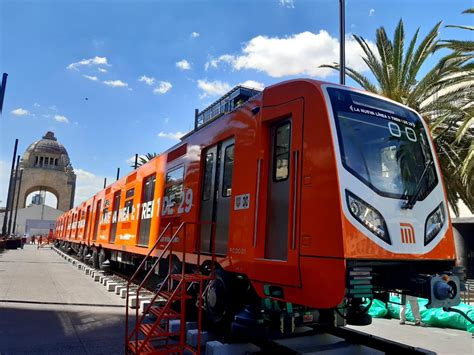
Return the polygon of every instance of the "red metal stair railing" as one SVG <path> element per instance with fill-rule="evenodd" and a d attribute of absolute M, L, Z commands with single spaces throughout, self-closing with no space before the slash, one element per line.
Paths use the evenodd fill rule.
<path fill-rule="evenodd" d="M 182 222 L 174 233 L 137 289 L 137 298 L 135 326 L 129 335 L 127 323 L 126 352 L 139 353 L 181 353 L 185 350 L 192 353 L 200 354 L 200 344 L 202 317 L 202 305 L 203 283 L 213 277 L 215 259 L 214 247 L 212 247 L 211 260 L 211 270 L 209 275 L 201 274 L 198 267 L 197 271 L 190 274 L 186 273 L 186 244 L 187 238 L 186 225 L 208 224 L 208 222 Z M 140 318 L 138 317 L 139 301 L 139 292 L 160 261 L 167 252 L 169 252 L 169 265 L 168 274 L 162 282 L 158 290 L 148 304 Z M 198 304 L 198 333 L 197 350 L 186 343 L 186 300 L 192 298 L 187 293 L 188 287 L 193 283 L 199 283 Z M 172 273 L 173 267 L 172 259 L 173 251 L 173 245 L 182 229 L 184 233 L 183 242 L 181 273 Z M 180 320 L 180 332 L 171 332 L 169 322 L 173 319 Z M 148 313 L 153 314 L 156 318 L 152 325 L 143 323 Z M 197 261 L 196 265 L 200 265 L 201 254 L 200 249 L 200 233 L 198 233 Z M 180 301 L 180 312 L 174 311 L 171 307 L 175 301 Z M 164 306 L 155 304 L 158 296 L 165 300 Z M 160 236 L 156 244 L 157 245 L 168 229 L 168 225 Z M 139 333 L 145 335 L 144 339 L 138 339 Z M 210 222 L 213 232 L 215 231 L 215 224 Z M 175 343 L 168 343 L 172 337 Z M 155 342 L 160 342 L 155 346 L 150 343 Z"/>
<path fill-rule="evenodd" d="M 152 253 L 157 248 L 163 237 L 171 226 L 169 222 L 159 236 L 155 243 L 151 248 L 138 267 L 132 276 L 128 281 L 126 287 L 126 307 L 125 330 L 125 352 L 128 353 L 129 325 L 129 303 L 130 287 L 138 275 L 141 270 L 142 270 L 148 259 Z M 137 305 L 139 305 L 139 295 L 137 291 Z"/>

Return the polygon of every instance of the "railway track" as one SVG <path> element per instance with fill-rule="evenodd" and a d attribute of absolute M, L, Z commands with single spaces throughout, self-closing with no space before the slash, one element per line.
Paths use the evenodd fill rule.
<path fill-rule="evenodd" d="M 208 335 L 208 339 L 212 339 L 213 347 L 217 341 L 224 346 L 235 347 L 235 352 L 229 351 L 230 354 L 250 353 L 259 354 L 301 354 L 318 352 L 322 351 L 338 353 L 342 352 L 349 353 L 355 352 L 364 354 L 389 353 L 420 354 L 435 354 L 434 352 L 424 349 L 404 344 L 345 327 L 336 327 L 306 326 L 295 329 L 295 333 L 288 335 L 273 335 L 254 337 L 239 337 L 239 343 L 226 344 L 227 338 L 210 333 Z M 96 270 L 112 281 L 126 285 L 134 270 L 116 270 L 112 267 L 105 270 Z M 156 285 L 158 278 L 154 278 L 146 285 L 144 293 L 139 296 L 145 298 L 147 294 L 151 295 Z M 56 251 L 79 263 L 86 264 L 74 255 L 67 255 L 62 249 L 54 247 Z M 139 277 L 136 282 L 141 282 L 143 277 Z M 136 283 L 131 289 L 138 287 Z M 245 344 L 250 346 L 245 348 Z"/>

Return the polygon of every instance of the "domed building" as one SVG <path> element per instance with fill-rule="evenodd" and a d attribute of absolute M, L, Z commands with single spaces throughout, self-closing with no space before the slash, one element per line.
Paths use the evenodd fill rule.
<path fill-rule="evenodd" d="M 37 191 L 46 191 L 52 193 L 57 199 L 57 210 L 66 211 L 73 207 L 76 182 L 76 176 L 73 170 L 67 151 L 63 145 L 58 142 L 53 132 L 48 131 L 41 139 L 31 144 L 24 153 L 20 163 L 21 179 L 20 187 L 18 208 L 24 208 L 27 204 L 26 199 L 30 193 Z M 16 204 L 16 195 L 15 200 L 14 207 Z"/>

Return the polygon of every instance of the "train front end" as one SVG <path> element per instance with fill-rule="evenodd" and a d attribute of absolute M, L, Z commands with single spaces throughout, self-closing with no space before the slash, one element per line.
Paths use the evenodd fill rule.
<path fill-rule="evenodd" d="M 362 305 L 365 299 L 379 298 L 387 300 L 390 292 L 412 295 L 429 299 L 428 307 L 451 307 L 460 303 L 460 283 L 455 271 L 455 249 L 447 202 L 438 161 L 426 125 L 417 113 L 408 108 L 377 96 L 337 86 L 327 85 L 324 89 L 333 138 L 340 190 L 344 254 L 346 260 L 347 280 L 345 304 L 349 323 L 364 323 L 367 319 L 362 315 L 365 309 Z"/>

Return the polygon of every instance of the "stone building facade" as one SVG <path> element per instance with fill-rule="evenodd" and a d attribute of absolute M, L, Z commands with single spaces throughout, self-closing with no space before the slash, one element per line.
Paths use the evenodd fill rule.
<path fill-rule="evenodd" d="M 25 208 L 27 203 L 26 199 L 29 194 L 38 190 L 51 192 L 57 199 L 57 210 L 66 211 L 73 207 L 76 183 L 76 176 L 70 162 L 69 156 L 63 145 L 58 142 L 53 132 L 49 131 L 39 140 L 31 144 L 24 153 L 20 163 L 19 169 L 21 170 L 21 183 L 16 179 L 16 186 L 13 206 L 16 206 L 16 201 L 18 188 L 20 187 L 18 209 Z"/>

